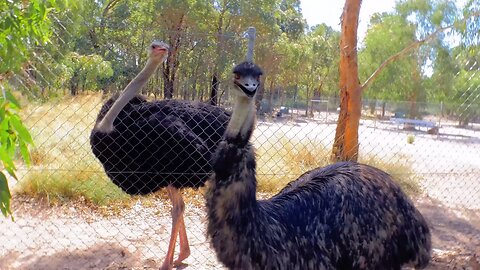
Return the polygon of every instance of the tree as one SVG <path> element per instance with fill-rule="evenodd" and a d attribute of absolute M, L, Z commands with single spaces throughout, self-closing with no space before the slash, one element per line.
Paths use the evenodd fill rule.
<path fill-rule="evenodd" d="M 413 14 L 416 22 L 416 39 L 398 52 L 390 56 L 380 64 L 364 83 L 360 85 L 358 78 L 356 40 L 356 29 L 358 25 L 358 12 L 362 1 L 352 0 L 347 0 L 342 15 L 342 27 L 340 71 L 340 90 L 341 100 L 340 111 L 331 158 L 333 161 L 358 160 L 358 131 L 361 109 L 361 97 L 362 91 L 368 88 L 377 79 L 387 66 L 410 54 L 415 51 L 417 64 L 413 68 L 412 72 L 413 84 L 413 90 L 410 96 L 412 103 L 411 111 L 416 115 L 416 102 L 421 94 L 425 94 L 418 91 L 423 87 L 424 79 L 423 69 L 434 51 L 432 47 L 422 46 L 442 35 L 445 31 L 459 28 L 469 29 L 468 25 L 464 26 L 469 20 L 473 21 L 472 25 L 477 26 L 479 14 L 478 8 L 472 8 L 472 1 L 468 2 L 464 11 L 464 17 L 459 19 L 455 18 L 456 10 L 451 1 L 439 0 L 435 1 L 429 0 L 416 1 L 412 0 L 401 1 L 396 5 L 400 15 L 406 19 Z M 470 27 L 478 30 L 478 27 Z M 442 37 L 436 40 L 442 41 Z"/>
<path fill-rule="evenodd" d="M 0 88 L 2 92 L 0 96 L 0 159 L 3 167 L 11 177 L 16 178 L 15 172 L 16 168 L 13 161 L 17 150 L 21 153 L 23 159 L 28 165 L 30 161 L 28 146 L 34 143 L 28 131 L 23 124 L 19 116 L 19 104 L 11 93 L 7 78 L 12 71 L 20 70 L 23 65 L 29 58 L 33 45 L 42 44 L 48 41 L 51 34 L 50 29 L 50 21 L 48 15 L 51 10 L 59 4 L 54 0 L 45 1 L 37 0 L 26 1 L 0 1 L 0 10 L 10 12 L 3 12 L 0 21 L 0 56 L 2 63 L 0 67 Z M 4 173 L 0 171 L 0 210 L 4 216 L 11 215 L 10 202 L 11 196 L 7 179 Z"/>
<path fill-rule="evenodd" d="M 361 3 L 361 0 L 346 0 L 342 15 L 341 24 L 340 53 L 340 65 L 339 70 L 340 81 L 339 85 L 340 91 L 340 110 L 333 147 L 331 159 L 334 161 L 356 161 L 358 157 L 358 130 L 361 113 L 361 89 L 358 74 L 357 51 L 357 37 L 358 21 Z"/>
<path fill-rule="evenodd" d="M 82 55 L 72 52 L 66 58 L 65 64 L 68 68 L 69 77 L 70 93 L 73 96 L 78 94 L 79 90 L 97 89 L 101 81 L 110 78 L 113 74 L 110 62 L 104 61 L 100 55 Z"/>
<path fill-rule="evenodd" d="M 390 56 L 395 54 L 411 43 L 416 41 L 415 32 L 415 26 L 407 21 L 405 18 L 397 14 L 385 13 L 373 15 L 370 22 L 370 26 L 364 41 L 364 47 L 359 53 L 359 69 L 361 81 L 365 81 L 382 63 L 386 59 Z M 387 66 L 377 78 L 374 84 L 373 84 L 365 90 L 364 96 L 372 100 L 373 107 L 376 99 L 404 101 L 409 100 L 413 102 L 417 101 L 418 95 L 414 95 L 419 89 L 414 75 L 418 74 L 419 66 L 415 54 L 408 54 L 391 65 Z M 383 111 L 382 116 L 386 113 Z"/>

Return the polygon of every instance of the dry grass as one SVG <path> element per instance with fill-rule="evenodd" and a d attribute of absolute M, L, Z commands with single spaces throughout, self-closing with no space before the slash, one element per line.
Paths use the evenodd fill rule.
<path fill-rule="evenodd" d="M 327 165 L 327 150 L 321 145 L 312 141 L 293 141 L 285 139 L 281 139 L 277 142 L 268 142 L 263 144 L 257 148 L 257 172 L 258 188 L 259 192 L 270 193 L 275 193 L 282 189 L 286 184 L 295 179 L 305 172 L 311 169 Z"/>
<path fill-rule="evenodd" d="M 23 118 L 33 137 L 36 146 L 31 151 L 32 166 L 28 168 L 21 166 L 19 170 L 20 182 L 13 188 L 16 193 L 45 198 L 51 203 L 55 204 L 67 201 L 74 201 L 78 200 L 100 206 L 123 204 L 131 198 L 110 181 L 104 173 L 102 167 L 91 152 L 89 144 L 89 136 L 96 116 L 103 102 L 100 95 L 87 95 L 75 97 L 69 97 L 41 104 L 29 104 L 23 112 Z"/>
<path fill-rule="evenodd" d="M 87 95 L 67 98 L 38 105 L 29 105 L 23 113 L 26 124 L 30 129 L 35 142 L 35 147 L 32 151 L 32 167 L 28 168 L 20 166 L 19 175 L 21 180 L 14 189 L 18 193 L 25 194 L 29 196 L 47 198 L 48 202 L 57 203 L 79 200 L 88 202 L 93 205 L 109 207 L 126 206 L 131 201 L 140 199 L 146 205 L 155 197 L 167 198 L 163 191 L 150 196 L 132 197 L 125 194 L 108 179 L 104 172 L 102 167 L 91 152 L 89 144 L 89 135 L 98 112 L 103 102 L 100 95 Z M 317 142 L 308 140 L 289 140 L 284 136 L 278 140 L 272 139 L 261 145 L 257 146 L 257 163 L 258 191 L 267 195 L 276 193 L 288 183 L 310 169 L 327 165 L 330 151 Z M 420 190 L 410 167 L 404 164 L 386 162 L 374 157 L 361 158 L 361 162 L 378 167 L 393 175 L 408 193 L 415 194 Z M 196 205 L 203 205 L 203 190 L 194 190 L 188 189 L 183 192 L 187 203 L 192 203 Z"/>
<path fill-rule="evenodd" d="M 264 144 L 257 148 L 257 170 L 259 191 L 266 193 L 275 193 L 282 189 L 289 182 L 297 178 L 305 172 L 312 169 L 329 165 L 330 149 L 325 148 L 323 145 L 311 140 L 293 141 L 295 140 L 281 140 L 274 144 Z M 386 161 L 376 156 L 366 156 L 360 158 L 359 162 L 376 167 L 390 174 L 400 185 L 404 191 L 410 195 L 416 195 L 420 193 L 419 179 L 414 173 L 410 165 L 403 163 Z"/>
<path fill-rule="evenodd" d="M 75 168 L 58 171 L 36 170 L 30 171 L 26 176 L 15 188 L 18 193 L 28 195 L 34 197 L 46 197 L 49 203 L 56 204 L 68 201 L 85 201 L 94 205 L 102 206 L 118 204 L 122 204 L 129 200 L 130 197 L 114 184 L 102 173 L 89 170 L 88 168 L 82 169 L 77 166 Z"/>
<path fill-rule="evenodd" d="M 374 167 L 378 168 L 390 174 L 394 179 L 401 187 L 405 192 L 411 196 L 415 196 L 419 195 L 422 191 L 419 183 L 422 181 L 421 177 L 414 173 L 412 166 L 408 163 L 395 162 L 391 162 L 387 161 L 375 156 L 365 156 L 360 158 L 359 162 L 370 165 Z M 398 160 L 409 160 L 406 158 L 401 158 Z"/>

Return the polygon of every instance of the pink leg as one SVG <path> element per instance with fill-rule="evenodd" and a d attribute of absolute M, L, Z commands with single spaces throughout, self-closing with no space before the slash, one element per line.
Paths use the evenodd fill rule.
<path fill-rule="evenodd" d="M 184 217 L 183 212 L 180 218 L 180 228 L 179 232 L 180 242 L 180 252 L 177 259 L 174 261 L 174 265 L 177 266 L 181 264 L 183 260 L 190 256 L 190 250 L 187 236 L 186 231 L 186 229 L 184 221 Z M 182 202 L 183 204 L 183 199 Z"/>
<path fill-rule="evenodd" d="M 171 235 L 168 249 L 167 254 L 162 265 L 158 270 L 171 270 L 173 267 L 173 258 L 177 235 L 182 231 L 183 217 L 184 208 L 185 208 L 183 200 L 180 193 L 177 189 L 172 186 L 168 186 L 167 189 L 169 197 L 172 203 L 172 224 Z M 180 244 L 182 247 L 182 237 L 180 237 Z"/>

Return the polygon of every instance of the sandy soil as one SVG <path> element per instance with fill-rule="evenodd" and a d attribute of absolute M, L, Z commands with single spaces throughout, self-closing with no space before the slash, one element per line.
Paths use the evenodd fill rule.
<path fill-rule="evenodd" d="M 138 202 L 133 208 L 123 211 L 119 216 L 104 216 L 95 211 L 80 205 L 47 206 L 45 202 L 24 198 L 18 198 L 15 204 L 16 222 L 0 219 L 0 229 L 2 236 L 0 255 L 0 269 L 129 269 L 155 269 L 159 267 L 166 252 L 170 227 L 169 205 L 161 198 L 157 199 L 155 205 L 145 206 Z M 431 225 L 434 249 L 432 262 L 428 269 L 480 269 L 480 217 L 473 212 L 460 212 L 445 210 L 444 206 L 429 198 L 421 198 L 416 203 Z M 223 269 L 216 259 L 214 253 L 205 237 L 205 215 L 202 207 L 188 205 L 186 212 L 186 219 L 192 254 L 179 269 Z"/>

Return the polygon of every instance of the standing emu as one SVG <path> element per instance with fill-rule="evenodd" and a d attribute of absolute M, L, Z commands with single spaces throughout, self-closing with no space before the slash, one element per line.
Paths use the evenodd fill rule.
<path fill-rule="evenodd" d="M 256 200 L 256 163 L 252 147 L 249 141 L 254 127 L 255 113 L 254 96 L 262 70 L 251 62 L 244 62 L 234 68 L 237 101 L 225 134 L 212 159 L 213 173 L 206 195 L 208 221 L 207 232 L 219 260 L 230 269 L 400 269 L 406 263 L 423 269 L 430 261 L 431 236 L 426 222 L 418 210 L 388 174 L 376 168 L 352 162 L 343 162 L 309 171 L 290 183 L 276 195 L 267 200 Z"/>
<path fill-rule="evenodd" d="M 161 269 L 170 269 L 189 256 L 190 252 L 183 216 L 185 206 L 179 189 L 183 187 L 198 187 L 204 184 L 212 170 L 210 160 L 212 154 L 225 131 L 230 116 L 225 110 L 198 102 L 167 100 L 148 102 L 137 93 L 145 84 L 159 65 L 167 59 L 168 47 L 165 43 L 154 41 L 149 48 L 149 58 L 144 68 L 127 86 L 118 98 L 111 98 L 102 107 L 90 136 L 91 149 L 102 164 L 108 177 L 118 186 L 128 194 L 146 194 L 154 192 L 163 187 L 167 187 L 168 194 L 172 204 L 172 228 L 168 251 Z M 173 261 L 174 251 L 177 234 L 180 239 L 180 251 L 177 260 Z"/>

